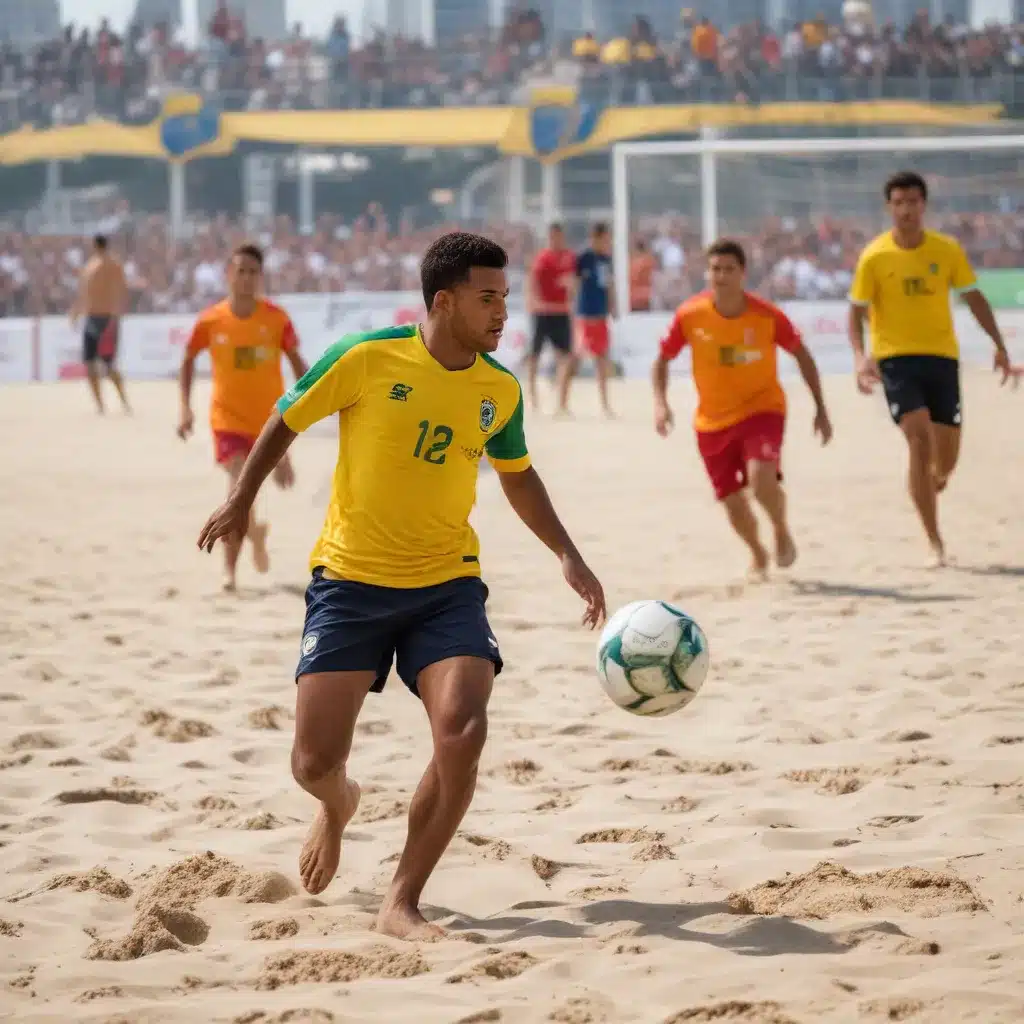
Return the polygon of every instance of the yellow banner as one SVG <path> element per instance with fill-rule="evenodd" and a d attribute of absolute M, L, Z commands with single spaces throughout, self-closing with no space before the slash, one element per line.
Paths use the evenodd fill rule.
<path fill-rule="evenodd" d="M 220 114 L 192 96 L 171 98 L 162 116 L 146 126 L 127 126 L 107 121 L 41 130 L 23 128 L 0 138 L 0 164 L 10 165 L 101 156 L 185 161 L 230 153 L 238 142 L 333 147 L 491 146 L 506 154 L 556 161 L 606 148 L 618 141 L 698 132 L 703 127 L 852 125 L 959 126 L 996 122 L 1003 112 L 1000 105 L 953 105 L 894 100 L 847 103 L 779 103 L 760 105 L 696 105 L 607 108 L 580 100 L 570 88 L 538 90 L 528 106 L 382 110 L 248 112 Z"/>

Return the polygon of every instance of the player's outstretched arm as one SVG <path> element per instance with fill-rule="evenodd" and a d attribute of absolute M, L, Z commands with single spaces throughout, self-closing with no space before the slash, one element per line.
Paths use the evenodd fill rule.
<path fill-rule="evenodd" d="M 975 288 L 961 293 L 962 298 L 980 327 L 990 338 L 995 346 L 994 361 L 994 369 L 1001 374 L 1001 385 L 1012 379 L 1016 385 L 1014 369 L 1011 365 L 1007 349 L 990 303 L 979 289 Z"/>
<path fill-rule="evenodd" d="M 217 540 L 232 536 L 241 539 L 247 533 L 251 510 L 259 491 L 266 479 L 285 454 L 297 435 L 285 423 L 280 412 L 274 411 L 266 423 L 244 464 L 237 482 L 225 502 L 210 516 L 199 535 L 198 548 L 211 552 Z"/>
<path fill-rule="evenodd" d="M 606 614 L 606 603 L 602 586 L 594 574 L 586 564 L 555 511 L 543 482 L 534 468 L 530 467 L 520 471 L 512 472 L 498 471 L 502 488 L 509 503 L 521 520 L 541 542 L 545 544 L 561 561 L 564 576 L 571 587 L 588 604 L 582 622 L 592 628 L 604 621 Z"/>
<path fill-rule="evenodd" d="M 805 345 L 800 341 L 792 351 L 802 377 L 811 395 L 815 405 L 815 415 L 812 429 L 820 436 L 823 445 L 827 445 L 833 436 L 833 429 L 827 411 L 820 374 L 813 357 Z"/>

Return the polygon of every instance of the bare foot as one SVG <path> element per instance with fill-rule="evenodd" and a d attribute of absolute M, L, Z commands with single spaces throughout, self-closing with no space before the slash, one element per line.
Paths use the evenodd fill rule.
<path fill-rule="evenodd" d="M 415 905 L 408 901 L 394 900 L 389 894 L 380 910 L 376 924 L 376 931 L 395 938 L 412 941 L 435 941 L 446 936 L 444 929 L 427 921 Z"/>
<path fill-rule="evenodd" d="M 225 572 L 222 582 L 221 588 L 224 593 L 234 593 L 237 589 L 236 578 L 234 572 Z"/>
<path fill-rule="evenodd" d="M 779 568 L 789 568 L 794 564 L 797 558 L 797 550 L 794 540 L 787 530 L 776 535 L 776 563 Z"/>
<path fill-rule="evenodd" d="M 930 541 L 930 554 L 928 562 L 928 567 L 933 569 L 942 568 L 948 564 L 945 549 L 941 541 Z"/>
<path fill-rule="evenodd" d="M 611 420 L 615 420 L 616 416 L 613 410 L 609 407 L 605 407 L 602 411 L 605 418 Z"/>
<path fill-rule="evenodd" d="M 249 530 L 249 538 L 252 545 L 253 563 L 257 572 L 263 574 L 267 573 L 271 565 L 266 543 L 268 530 L 268 524 L 254 524 Z"/>
<path fill-rule="evenodd" d="M 752 582 L 764 582 L 768 579 L 769 557 L 768 553 L 763 547 L 759 547 L 755 550 L 753 561 L 748 571 L 748 580 Z"/>
<path fill-rule="evenodd" d="M 573 417 L 571 411 L 565 407 L 559 407 L 553 415 L 555 419 L 572 419 Z"/>
<path fill-rule="evenodd" d="M 346 780 L 346 794 L 340 810 L 322 804 L 308 834 L 299 859 L 300 876 L 305 890 L 314 895 L 323 892 L 334 878 L 339 866 L 343 831 L 359 806 L 360 790 L 358 784 L 351 780 Z"/>

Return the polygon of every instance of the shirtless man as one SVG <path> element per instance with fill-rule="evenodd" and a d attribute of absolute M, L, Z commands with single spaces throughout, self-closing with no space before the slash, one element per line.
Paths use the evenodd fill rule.
<path fill-rule="evenodd" d="M 119 337 L 119 319 L 124 314 L 127 302 L 127 289 L 125 275 L 120 261 L 109 252 L 107 237 L 98 234 L 93 241 L 93 252 L 81 273 L 78 294 L 70 312 L 71 325 L 76 331 L 81 315 L 85 316 L 83 336 L 83 359 L 87 372 L 89 385 L 100 414 L 104 414 L 104 405 L 100 385 L 100 366 L 103 365 L 118 394 L 125 412 L 131 411 L 127 398 L 122 376 L 115 366 Z"/>

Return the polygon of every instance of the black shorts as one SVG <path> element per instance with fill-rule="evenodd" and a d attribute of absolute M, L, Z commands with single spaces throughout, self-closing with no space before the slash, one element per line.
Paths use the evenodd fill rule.
<path fill-rule="evenodd" d="M 381 693 L 395 659 L 399 676 L 410 691 L 418 696 L 417 677 L 424 668 L 439 661 L 456 656 L 475 656 L 493 662 L 496 676 L 503 669 L 499 648 L 486 616 L 487 587 L 479 577 L 462 577 L 432 586 L 417 588 L 394 588 L 323 577 L 323 568 L 316 568 L 305 593 L 306 613 L 300 657 L 295 676 L 328 672 L 373 671 L 377 675 L 371 690 Z"/>
<path fill-rule="evenodd" d="M 571 351 L 572 336 L 571 319 L 568 314 L 539 314 L 534 317 L 534 330 L 531 347 L 531 354 L 536 357 L 542 352 L 545 342 L 549 342 L 557 351 L 567 354 Z"/>
<path fill-rule="evenodd" d="M 954 427 L 961 426 L 961 397 L 958 360 L 946 357 L 927 355 L 907 355 L 879 359 L 878 364 L 889 409 L 894 422 L 899 424 L 903 416 L 918 409 L 927 409 L 933 423 Z"/>
<path fill-rule="evenodd" d="M 90 364 L 100 358 L 109 366 L 116 360 L 119 337 L 119 325 L 117 317 L 105 315 L 88 315 L 85 320 L 83 335 L 83 361 Z"/>

